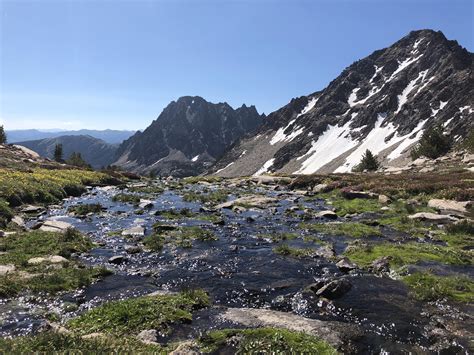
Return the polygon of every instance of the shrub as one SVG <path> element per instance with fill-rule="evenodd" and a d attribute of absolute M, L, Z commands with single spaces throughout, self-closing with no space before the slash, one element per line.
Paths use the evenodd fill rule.
<path fill-rule="evenodd" d="M 365 153 L 363 155 L 361 160 L 359 164 L 354 167 L 353 171 L 357 172 L 370 171 L 375 171 L 380 167 L 380 163 L 377 159 L 369 149 L 367 149 Z"/>
<path fill-rule="evenodd" d="M 439 126 L 435 126 L 426 130 L 423 134 L 419 142 L 411 152 L 411 156 L 413 160 L 414 160 L 422 156 L 433 159 L 437 158 L 447 153 L 451 149 L 451 144 L 449 138 L 443 134 L 443 129 Z"/>
<path fill-rule="evenodd" d="M 5 132 L 4 127 L 2 124 L 0 127 L 0 144 L 6 144 L 7 142 L 7 137 Z"/>

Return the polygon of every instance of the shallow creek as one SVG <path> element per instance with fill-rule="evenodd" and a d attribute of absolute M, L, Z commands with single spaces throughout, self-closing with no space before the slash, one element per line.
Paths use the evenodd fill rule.
<path fill-rule="evenodd" d="M 336 320 L 360 325 L 366 335 L 359 341 L 361 351 L 375 353 L 413 351 L 423 352 L 432 340 L 426 330 L 431 320 L 427 306 L 409 297 L 407 288 L 400 282 L 386 277 L 379 277 L 361 271 L 344 274 L 330 261 L 323 258 L 295 258 L 278 255 L 272 249 L 279 244 L 256 236 L 260 234 L 291 232 L 299 233 L 303 237 L 284 242 L 290 246 L 320 248 L 323 244 L 304 240 L 303 236 L 314 236 L 333 245 L 337 254 L 342 253 L 352 238 L 324 235 L 302 231 L 297 227 L 301 220 L 298 216 L 284 213 L 290 207 L 299 203 L 315 211 L 325 209 L 323 200 L 305 201 L 300 195 L 257 188 L 252 192 L 279 198 L 276 208 L 252 209 L 239 213 L 224 209 L 220 212 L 225 223 L 220 225 L 192 218 L 170 221 L 154 213 L 159 210 L 188 208 L 197 214 L 202 206 L 198 203 L 182 201 L 179 190 L 167 190 L 153 198 L 153 207 L 140 214 L 136 214 L 136 206 L 111 200 L 119 191 L 115 189 L 94 188 L 81 197 L 65 200 L 60 209 L 49 210 L 41 219 L 54 217 L 72 224 L 99 245 L 89 253 L 78 257 L 87 265 L 104 265 L 115 273 L 83 290 L 53 299 L 43 299 L 39 297 L 24 297 L 0 303 L 1 317 L 0 336 L 26 334 L 32 332 L 41 324 L 45 310 L 58 312 L 66 319 L 109 300 L 129 298 L 159 290 L 179 291 L 185 288 L 204 288 L 210 295 L 214 307 L 196 312 L 193 323 L 179 326 L 172 335 L 171 339 L 194 337 L 209 329 L 237 326 L 221 321 L 217 315 L 226 307 L 242 307 L 274 309 L 322 320 Z M 216 241 L 193 241 L 193 248 L 181 248 L 167 244 L 161 253 L 143 251 L 128 255 L 124 246 L 137 244 L 139 240 L 110 234 L 138 225 L 144 226 L 148 235 L 157 221 L 188 226 L 198 225 L 215 233 L 220 239 Z M 352 284 L 351 290 L 343 296 L 330 302 L 311 302 L 303 297 L 301 291 L 320 277 L 335 278 L 346 274 Z M 107 208 L 104 213 L 81 219 L 67 215 L 68 206 L 97 202 Z M 460 337 L 451 341 L 453 352 L 465 352 L 466 340 Z M 453 315 L 459 310 L 444 305 L 429 305 L 441 312 Z M 108 258 L 122 254 L 128 260 L 120 265 L 109 264 Z M 203 186 L 191 185 L 188 189 L 200 190 Z M 79 305 L 72 311 L 67 311 L 70 304 Z M 393 238 L 388 232 L 383 238 Z M 465 272 L 472 275 L 472 267 Z M 30 225 L 38 221 L 30 220 Z"/>

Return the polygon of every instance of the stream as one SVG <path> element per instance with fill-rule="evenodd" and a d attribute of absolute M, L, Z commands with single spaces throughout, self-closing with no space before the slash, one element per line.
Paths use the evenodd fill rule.
<path fill-rule="evenodd" d="M 82 290 L 62 295 L 54 299 L 28 296 L 0 302 L 1 315 L 0 336 L 28 335 L 42 325 L 45 310 L 57 312 L 67 319 L 109 300 L 124 299 L 159 291 L 178 291 L 190 288 L 202 288 L 209 293 L 213 306 L 195 313 L 193 323 L 178 326 L 170 337 L 162 341 L 195 337 L 208 330 L 237 326 L 221 320 L 217 315 L 227 307 L 263 308 L 294 313 L 305 317 L 328 321 L 337 321 L 359 325 L 365 334 L 358 342 L 360 352 L 379 353 L 430 353 L 426 350 L 432 343 L 433 314 L 439 314 L 457 325 L 456 314 L 471 313 L 473 308 L 467 304 L 464 309 L 445 304 L 426 304 L 409 297 L 407 288 L 399 281 L 357 270 L 346 273 L 340 271 L 333 261 L 322 258 L 295 258 L 277 254 L 273 250 L 278 243 L 257 235 L 287 232 L 298 233 L 301 237 L 283 242 L 293 247 L 319 248 L 328 243 L 332 244 L 336 254 L 341 254 L 353 237 L 323 235 L 300 230 L 298 212 L 291 214 L 285 213 L 289 207 L 299 204 L 316 212 L 327 209 L 322 200 L 305 201 L 302 196 L 288 191 L 276 191 L 267 187 L 254 187 L 251 192 L 278 198 L 278 205 L 273 208 L 251 209 L 239 213 L 226 208 L 220 211 L 223 222 L 219 224 L 191 218 L 170 221 L 155 213 L 162 210 L 186 208 L 203 215 L 201 203 L 183 201 L 180 190 L 169 189 L 150 198 L 149 194 L 142 194 L 143 198 L 152 199 L 153 207 L 146 209 L 144 214 L 137 214 L 137 208 L 130 204 L 112 201 L 112 197 L 121 191 L 116 188 L 92 188 L 81 197 L 66 199 L 58 209 L 48 209 L 48 213 L 27 222 L 30 226 L 42 219 L 53 218 L 70 223 L 93 240 L 99 246 L 78 258 L 87 265 L 103 265 L 115 273 Z M 127 253 L 126 246 L 138 245 L 141 238 L 131 238 L 111 234 L 137 225 L 145 227 L 146 234 L 151 233 L 153 224 L 159 221 L 184 226 L 200 226 L 213 232 L 219 237 L 217 241 L 193 241 L 193 248 L 183 248 L 167 244 L 161 252 L 140 251 L 134 254 Z M 347 276 L 353 286 L 345 295 L 329 302 L 313 301 L 304 296 L 303 289 L 321 278 L 336 278 Z M 103 213 L 83 218 L 71 217 L 66 211 L 71 205 L 99 203 L 107 209 Z M 446 353 L 468 353 L 468 342 L 465 336 L 447 340 L 452 344 L 445 349 Z M 118 265 L 111 264 L 108 259 L 118 255 L 124 256 L 126 261 Z M 188 185 L 187 190 L 212 189 L 216 186 Z M 317 236 L 326 243 L 321 244 L 303 237 Z M 464 334 L 472 333 L 472 324 L 464 324 Z M 393 233 L 388 233 L 381 238 L 393 239 Z M 465 273 L 472 275 L 472 268 L 465 268 Z M 324 222 L 323 218 L 311 221 Z"/>

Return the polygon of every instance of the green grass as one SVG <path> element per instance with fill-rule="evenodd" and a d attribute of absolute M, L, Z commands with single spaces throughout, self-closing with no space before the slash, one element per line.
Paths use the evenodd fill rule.
<path fill-rule="evenodd" d="M 218 190 L 214 191 L 206 192 L 197 192 L 191 191 L 183 193 L 183 200 L 187 202 L 200 202 L 204 204 L 216 204 L 221 203 L 227 201 L 229 193 L 224 190 Z"/>
<path fill-rule="evenodd" d="M 421 261 L 432 261 L 444 264 L 457 265 L 472 265 L 472 256 L 468 252 L 449 247 L 442 246 L 425 243 L 419 243 L 413 242 L 401 244 L 395 244 L 387 242 L 368 246 L 361 246 L 349 249 L 344 254 L 361 267 L 369 267 L 375 259 L 386 256 L 390 257 L 390 265 L 399 267 L 406 265 L 415 264 Z"/>
<path fill-rule="evenodd" d="M 369 236 L 381 236 L 382 234 L 378 227 L 370 226 L 362 223 L 356 222 L 343 222 L 339 223 L 301 223 L 299 228 L 305 229 L 316 232 L 332 235 L 343 235 L 351 237 L 358 238 Z"/>
<path fill-rule="evenodd" d="M 166 219 L 173 220 L 177 220 L 187 218 L 191 218 L 195 216 L 195 215 L 190 209 L 186 208 L 179 210 L 170 209 L 170 210 L 157 211 L 156 215 L 158 215 Z"/>
<path fill-rule="evenodd" d="M 424 301 L 432 301 L 445 298 L 450 300 L 469 303 L 474 301 L 474 282 L 469 278 L 465 276 L 439 276 L 428 273 L 423 273 L 419 272 L 408 276 L 403 277 L 402 281 L 409 286 L 411 293 L 416 299 Z"/>
<path fill-rule="evenodd" d="M 209 300 L 207 294 L 201 290 L 188 291 L 175 295 L 146 296 L 125 300 L 110 302 L 89 311 L 78 317 L 67 322 L 66 327 L 80 334 L 85 334 L 97 332 L 115 335 L 119 336 L 137 334 L 142 330 L 155 329 L 165 334 L 170 331 L 170 326 L 177 323 L 188 322 L 192 320 L 192 311 L 209 305 Z"/>
<path fill-rule="evenodd" d="M 19 266 L 25 265 L 29 258 L 51 255 L 58 255 L 69 258 L 72 253 L 86 252 L 92 248 L 93 244 L 90 239 L 73 229 L 70 229 L 63 233 L 45 232 L 38 230 L 13 234 L 0 239 L 0 250 L 7 253 L 0 256 L 0 264 L 6 264 L 10 263 Z"/>
<path fill-rule="evenodd" d="M 153 251 L 158 252 L 162 250 L 164 246 L 165 242 L 165 238 L 159 234 L 155 232 L 155 233 L 145 237 L 143 241 L 143 244 L 149 249 Z"/>
<path fill-rule="evenodd" d="M 85 185 L 93 185 L 116 184 L 122 182 L 107 174 L 92 171 L 67 169 L 61 170 L 35 169 L 31 171 L 24 171 L 5 169 L 0 169 L 0 198 L 10 203 L 10 206 L 18 206 L 27 203 L 56 203 L 68 196 L 78 196 L 86 191 Z"/>
<path fill-rule="evenodd" d="M 59 255 L 69 259 L 72 253 L 79 253 L 89 251 L 94 246 L 90 240 L 75 230 L 70 229 L 63 233 L 45 232 L 38 230 L 13 234 L 0 239 L 0 251 L 4 252 L 0 257 L 0 264 L 14 264 L 19 272 L 13 273 L 0 277 L 0 297 L 12 297 L 23 291 L 29 291 L 34 293 L 43 292 L 54 294 L 62 291 L 76 289 L 90 284 L 100 277 L 107 275 L 108 271 L 102 268 L 95 268 L 83 267 L 72 259 L 54 268 L 49 268 L 47 264 L 30 265 L 26 262 L 31 258 L 52 255 Z"/>
<path fill-rule="evenodd" d="M 310 248 L 297 248 L 291 247 L 286 244 L 283 244 L 273 248 L 273 252 L 280 255 L 293 257 L 296 258 L 301 258 L 311 256 L 315 254 L 315 250 Z"/>
<path fill-rule="evenodd" d="M 235 339 L 234 344 L 236 354 L 309 354 L 328 355 L 337 354 L 336 350 L 326 342 L 313 336 L 298 332 L 284 329 L 270 328 L 259 328 L 255 329 L 228 329 L 211 331 L 200 338 L 200 343 L 204 352 L 217 352 L 222 348 L 227 348 L 230 338 Z"/>
<path fill-rule="evenodd" d="M 348 214 L 359 214 L 369 212 L 379 212 L 381 207 L 381 206 L 377 199 L 362 199 L 358 198 L 350 200 L 339 197 L 334 197 L 329 201 L 332 201 L 332 205 L 335 209 L 335 212 L 340 216 L 344 216 Z"/>
<path fill-rule="evenodd" d="M 96 214 L 97 213 L 101 213 L 103 209 L 102 205 L 98 203 L 94 204 L 82 204 L 69 207 L 68 212 L 73 213 L 78 216 L 85 216 L 90 213 Z"/>
<path fill-rule="evenodd" d="M 0 338 L 0 353 L 16 355 L 25 354 L 42 353 L 49 354 L 53 353 L 68 354 L 108 354 L 135 353 L 162 354 L 164 353 L 159 345 L 149 345 L 130 338 L 122 337 L 101 337 L 89 339 L 84 339 L 77 335 L 67 334 L 62 334 L 50 332 L 42 333 L 35 336 L 29 336 L 17 337 L 12 339 L 4 338 Z"/>
<path fill-rule="evenodd" d="M 116 202 L 129 203 L 137 205 L 140 201 L 140 196 L 132 194 L 122 193 L 116 194 L 118 195 L 113 196 L 112 201 Z"/>
<path fill-rule="evenodd" d="M 183 179 L 182 180 L 183 183 L 188 184 L 195 184 L 200 182 L 215 183 L 221 182 L 223 179 L 223 178 L 216 176 L 195 176 L 193 177 L 187 177 Z"/>
<path fill-rule="evenodd" d="M 2 199 L 0 199 L 0 227 L 5 227 L 8 223 L 13 217 L 14 215 L 12 210 L 9 205 L 9 203 Z"/>

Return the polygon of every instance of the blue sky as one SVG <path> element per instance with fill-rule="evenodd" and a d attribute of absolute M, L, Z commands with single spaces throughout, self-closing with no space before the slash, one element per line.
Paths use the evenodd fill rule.
<path fill-rule="evenodd" d="M 9 129 L 40 128 L 80 129 L 144 129 L 169 102 L 185 95 L 199 95 L 212 102 L 228 101 L 233 107 L 254 104 L 260 112 L 268 113 L 284 105 L 292 98 L 322 89 L 348 65 L 378 49 L 388 46 L 414 29 L 430 28 L 443 31 L 449 39 L 454 39 L 473 52 L 473 6 L 471 0 L 329 0 L 325 1 L 271 0 L 246 0 L 234 1 L 218 0 L 118 1 L 66 0 L 48 1 L 0 0 L 0 121 Z"/>

